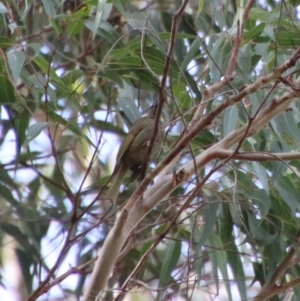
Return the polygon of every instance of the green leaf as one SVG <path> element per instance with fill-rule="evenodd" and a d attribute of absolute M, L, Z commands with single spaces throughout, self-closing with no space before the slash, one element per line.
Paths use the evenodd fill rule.
<path fill-rule="evenodd" d="M 145 33 L 147 37 L 156 47 L 161 53 L 166 53 L 166 49 L 164 44 L 159 40 L 158 35 L 154 27 L 149 20 L 148 15 L 146 12 L 135 12 L 131 13 L 125 13 L 124 18 L 125 16 L 129 24 L 132 28 L 135 28 Z M 145 28 L 146 26 L 147 30 L 145 32 Z"/>
<path fill-rule="evenodd" d="M 31 250 L 20 250 L 19 248 L 15 249 L 15 250 L 22 273 L 25 284 L 28 292 L 30 292 L 32 289 L 33 275 L 31 271 L 34 261 L 32 257 L 32 252 L 29 251 Z"/>
<path fill-rule="evenodd" d="M 266 10 L 261 9 L 263 8 L 253 7 L 250 11 L 249 17 L 257 21 L 259 20 L 260 21 L 268 23 L 273 22 L 278 22 L 278 21 L 280 18 L 280 12 L 275 10 L 271 13 Z"/>
<path fill-rule="evenodd" d="M 258 178 L 260 182 L 260 183 L 268 195 L 269 195 L 269 190 L 268 175 L 265 169 L 260 163 L 256 162 L 252 162 L 253 167 Z"/>
<path fill-rule="evenodd" d="M 262 246 L 270 244 L 274 241 L 277 235 L 278 234 L 270 234 L 263 226 L 263 221 L 261 220 L 256 219 L 256 217 L 249 213 L 247 215 L 249 224 L 249 228 L 251 237 L 251 241 L 253 239 L 257 244 Z"/>
<path fill-rule="evenodd" d="M 278 191 L 284 202 L 288 205 L 291 210 L 293 215 L 295 214 L 296 210 L 300 208 L 299 195 L 299 191 L 296 190 L 292 182 L 290 181 L 288 177 L 282 175 L 278 177 L 277 176 L 276 182 L 275 180 L 274 186 Z"/>
<path fill-rule="evenodd" d="M 72 121 L 66 120 L 63 118 L 53 110 L 49 110 L 44 104 L 40 104 L 40 106 L 39 108 L 44 112 L 48 111 L 47 112 L 49 120 L 53 121 L 54 123 L 58 123 L 63 125 L 71 131 L 77 136 L 84 139 L 86 141 L 92 146 L 94 146 L 93 142 L 85 135 L 76 122 Z"/>
<path fill-rule="evenodd" d="M 171 274 L 173 270 L 177 264 L 180 257 L 181 251 L 181 242 L 177 240 L 170 240 L 167 244 L 167 248 L 166 248 L 160 271 L 159 280 L 159 287 L 163 287 L 164 286 L 172 279 L 172 275 Z M 164 294 L 160 291 L 157 296 L 156 300 L 161 300 L 161 295 Z"/>
<path fill-rule="evenodd" d="M 217 217 L 217 211 L 219 207 L 219 203 L 209 203 L 205 208 L 203 212 L 203 219 L 204 225 L 200 230 L 196 236 L 194 236 L 194 240 L 197 244 L 197 250 L 198 248 L 199 250 L 209 237 L 214 229 L 214 227 Z"/>
<path fill-rule="evenodd" d="M 251 45 L 247 43 L 241 47 L 240 48 L 238 58 L 238 63 L 237 61 L 238 66 L 238 70 L 244 80 L 247 81 L 249 80 L 249 76 L 252 70 L 251 61 L 251 53 L 252 55 Z"/>
<path fill-rule="evenodd" d="M 219 226 L 219 232 L 220 232 L 219 236 L 222 240 L 222 244 L 226 246 L 226 252 L 227 256 L 228 264 L 232 271 L 234 276 L 234 280 L 237 285 L 240 294 L 241 300 L 245 300 L 247 295 L 246 292 L 245 275 L 242 261 L 242 257 L 238 248 L 235 242 L 236 238 L 233 232 L 233 220 L 231 216 L 230 211 L 228 204 L 222 204 L 223 210 L 223 217 Z"/>
<path fill-rule="evenodd" d="M 271 162 L 270 166 L 271 176 L 271 182 L 274 182 L 278 176 L 280 176 L 285 169 L 287 168 L 287 164 L 284 162 Z M 270 145 L 270 150 L 272 153 L 281 152 L 282 152 L 282 150 L 275 141 L 272 141 Z M 284 150 L 287 151 L 291 151 L 289 150 Z"/>
<path fill-rule="evenodd" d="M 227 108 L 224 113 L 223 124 L 223 137 L 227 136 L 230 133 L 236 129 L 236 127 L 238 120 L 238 110 L 236 106 L 232 106 L 228 108 Z"/>
<path fill-rule="evenodd" d="M 70 22 L 70 23 L 67 28 L 67 30 L 70 36 L 73 37 L 80 33 L 83 29 L 85 25 L 81 20 L 73 20 L 73 22 Z"/>
<path fill-rule="evenodd" d="M 161 271 L 159 279 L 159 281 L 162 286 L 164 285 L 172 278 L 171 273 L 175 267 L 180 257 L 181 251 L 181 242 L 177 240 L 172 240 L 168 242 L 164 257 L 162 264 Z"/>
<path fill-rule="evenodd" d="M 109 42 L 113 44 L 118 40 L 119 36 L 119 35 L 115 29 L 107 22 L 103 20 L 101 20 L 98 26 L 98 28 L 96 34 L 102 37 L 108 41 Z M 84 25 L 92 31 L 93 31 L 95 21 L 93 17 L 89 17 L 89 18 L 84 20 Z M 119 42 L 120 46 L 122 45 L 122 42 Z"/>
<path fill-rule="evenodd" d="M 277 40 L 278 46 L 285 47 L 292 47 L 299 46 L 300 44 L 300 37 L 298 33 L 292 32 L 279 32 L 277 36 L 278 37 Z"/>
<path fill-rule="evenodd" d="M 13 44 L 12 40 L 10 40 L 10 39 L 6 37 L 0 36 L 0 48 L 5 49 L 3 48 L 11 47 Z"/>
<path fill-rule="evenodd" d="M 252 196 L 251 195 L 251 200 L 256 204 L 259 209 L 262 216 L 266 216 L 268 213 L 271 206 L 271 201 L 269 196 L 264 189 L 256 189 L 255 191 L 254 189 Z"/>
<path fill-rule="evenodd" d="M 11 191 L 7 186 L 2 184 L 1 182 L 0 185 L 0 195 L 1 197 L 6 199 L 11 205 L 16 206 L 18 205 L 18 201 L 14 198 Z"/>
<path fill-rule="evenodd" d="M 50 125 L 49 124 L 48 122 L 37 122 L 29 127 L 28 130 L 27 134 L 27 138 L 24 143 L 25 147 L 26 146 L 34 139 L 46 128 Z"/>
<path fill-rule="evenodd" d="M 248 41 L 252 39 L 255 39 L 260 36 L 263 31 L 265 27 L 265 23 L 261 23 L 256 26 L 255 26 L 250 30 L 245 32 L 243 38 L 244 40 Z"/>
<path fill-rule="evenodd" d="M 57 74 L 54 69 L 52 69 L 48 61 L 47 61 L 42 57 L 34 57 L 33 60 L 38 66 L 41 70 L 42 72 L 48 75 L 49 73 L 50 80 L 54 82 L 53 83 L 57 85 L 57 86 L 60 90 L 61 91 L 66 94 L 70 94 L 72 91 L 67 87 L 63 81 Z M 42 80 L 41 84 L 44 85 L 45 85 L 44 81 L 46 80 L 44 78 L 40 79 Z M 36 75 L 32 76 L 35 77 L 36 77 Z"/>
<path fill-rule="evenodd" d="M 180 107 L 184 110 L 190 107 L 190 105 L 192 102 L 192 100 L 187 90 L 187 89 L 186 85 L 181 82 L 177 81 L 176 80 L 173 84 L 173 93 L 176 99 L 180 105 Z"/>
<path fill-rule="evenodd" d="M 156 74 L 158 73 L 163 74 L 163 71 L 165 63 L 165 58 L 164 53 L 153 47 L 145 47 L 144 50 L 144 58 L 148 65 Z M 173 77 L 177 76 L 179 70 L 178 69 L 176 65 L 174 64 L 172 67 Z M 139 55 L 139 53 L 137 54 L 136 52 L 136 55 Z"/>
<path fill-rule="evenodd" d="M 8 11 L 7 9 L 1 1 L 0 4 L 0 14 L 4 14 L 9 12 Z"/>
<path fill-rule="evenodd" d="M 184 33 L 177 32 L 176 35 L 176 40 L 179 39 L 197 39 L 197 36 L 192 34 Z M 160 40 L 165 40 L 169 41 L 171 36 L 171 33 L 169 32 L 163 32 L 158 34 Z"/>
<path fill-rule="evenodd" d="M 251 195 L 255 189 L 255 187 L 252 181 L 252 177 L 249 177 L 249 175 L 242 172 L 243 171 L 237 170 L 236 171 L 232 171 L 228 172 L 228 176 L 232 181 L 233 182 L 238 184 L 238 188 L 245 194 L 247 194 Z"/>
<path fill-rule="evenodd" d="M 272 203 L 270 213 L 274 214 L 274 217 L 278 217 L 276 225 L 276 229 L 277 228 L 284 233 L 289 233 L 292 235 L 296 235 L 297 232 L 299 228 L 298 222 L 298 218 L 296 216 L 292 215 L 292 211 L 289 207 L 287 203 L 283 200 L 281 196 L 275 188 L 272 192 L 271 197 L 271 201 Z"/>
<path fill-rule="evenodd" d="M 193 143 L 196 144 L 197 147 L 203 148 L 205 149 L 210 146 L 215 142 L 215 137 L 211 132 L 206 129 L 205 129 L 194 139 Z"/>
<path fill-rule="evenodd" d="M 43 5 L 46 13 L 48 16 L 54 16 L 56 15 L 56 11 L 55 10 L 53 1 L 46 0 L 42 0 Z"/>
<path fill-rule="evenodd" d="M 54 29 L 58 36 L 59 35 L 63 33 L 63 29 L 60 25 L 58 21 L 58 19 L 51 17 L 50 20 L 50 22 Z"/>
<path fill-rule="evenodd" d="M 275 271 L 278 266 L 279 261 L 280 263 L 285 258 L 284 253 L 279 243 L 279 239 L 277 239 L 271 244 L 265 246 L 263 252 L 263 257 L 266 259 L 262 261 L 262 263 L 263 267 L 266 278 L 270 279 L 273 275 Z M 270 257 L 269 254 L 273 254 Z M 286 247 L 285 245 L 284 248 Z"/>
<path fill-rule="evenodd" d="M 10 171 L 3 168 L 1 168 L 0 171 L 0 182 L 1 188 L 2 186 L 1 184 L 5 185 L 3 187 L 6 187 L 3 189 L 9 189 L 9 191 L 6 191 L 11 193 L 11 190 L 16 190 L 19 194 L 18 190 L 18 186 L 15 182 L 13 178 L 9 175 Z M 13 200 L 15 198 L 10 194 L 8 194 L 9 198 L 12 197 Z"/>
<path fill-rule="evenodd" d="M 120 96 L 118 99 L 118 104 L 121 110 L 124 112 L 125 122 L 127 125 L 129 129 L 133 123 L 139 118 L 141 117 L 141 114 L 136 105 L 133 99 L 132 95 L 132 91 L 130 86 L 126 84 L 125 83 L 124 88 L 125 89 L 120 89 Z"/>
<path fill-rule="evenodd" d="M 42 74 L 38 72 L 33 75 L 29 76 L 27 79 L 30 83 L 34 85 L 35 88 L 44 89 L 44 88 L 47 84 L 47 82 L 45 78 Z"/>
<path fill-rule="evenodd" d="M 224 55 L 226 55 L 224 51 L 224 46 L 226 45 L 225 38 L 222 34 L 221 36 L 217 36 L 215 42 L 212 38 L 211 40 L 207 50 L 209 50 L 211 59 L 209 60 L 208 61 L 208 65 L 211 71 L 211 77 L 214 83 L 219 81 L 221 77 L 223 75 L 221 71 L 223 71 L 222 69 L 222 65 L 226 63 Z"/>
<path fill-rule="evenodd" d="M 16 239 L 16 240 L 20 245 L 20 247 L 28 245 L 28 236 L 20 230 L 20 228 L 14 225 L 7 223 L 2 222 L 0 225 L 1 230 L 8 234 Z"/>
<path fill-rule="evenodd" d="M 199 16 L 203 9 L 205 1 L 203 0 L 197 0 L 199 1 L 198 6 L 196 17 L 197 18 Z"/>
<path fill-rule="evenodd" d="M 130 49 L 128 44 L 127 47 L 123 48 L 115 49 L 111 50 L 109 54 L 110 59 L 117 61 L 127 56 L 132 54 L 132 49 Z M 140 44 L 137 43 L 136 45 L 138 46 L 137 48 L 139 48 Z M 135 48 L 133 49 L 134 51 L 135 49 Z"/>
<path fill-rule="evenodd" d="M 218 269 L 220 269 L 228 295 L 228 300 L 232 300 L 231 290 L 231 286 L 229 281 L 228 280 L 229 278 L 227 268 L 227 261 L 228 263 L 226 251 L 222 249 L 224 248 L 221 238 L 214 234 L 211 234 L 208 240 L 210 245 L 212 249 L 209 253 L 209 257 L 213 268 L 213 275 L 216 280 L 216 287 L 218 293 L 219 287 L 218 283 L 219 281 L 217 279 L 219 278 L 218 273 Z"/>
<path fill-rule="evenodd" d="M 41 186 L 41 179 L 38 177 L 37 177 L 31 181 L 28 185 L 29 193 L 28 200 L 29 200 L 28 204 L 35 209 L 37 208 L 38 204 L 37 200 L 38 198 L 38 192 Z"/>
<path fill-rule="evenodd" d="M 104 13 L 104 11 L 105 9 L 111 11 L 112 7 L 112 5 L 110 4 L 106 4 L 106 0 L 100 0 L 97 5 L 95 19 L 93 33 L 93 39 L 94 39 L 101 20 L 102 19 L 106 20 L 102 17 L 103 13 L 104 15 L 108 15 Z"/>
<path fill-rule="evenodd" d="M 123 80 L 121 76 L 121 72 L 119 72 L 111 70 L 102 70 L 104 71 L 100 71 L 96 74 L 100 77 L 103 77 L 109 79 L 119 85 L 120 88 L 123 88 L 124 86 Z"/>
<path fill-rule="evenodd" d="M 294 288 L 293 286 L 293 292 L 292 299 L 289 301 L 296 301 L 300 300 L 300 288 L 299 286 L 295 286 Z M 300 274 L 298 273 L 300 272 L 296 273 L 296 274 Z"/>
<path fill-rule="evenodd" d="M 200 46 L 202 45 L 202 41 L 198 38 L 196 38 L 193 42 L 191 46 L 182 63 L 181 64 L 181 69 L 185 71 L 186 70 L 188 65 L 195 57 L 195 56 L 199 51 Z"/>
<path fill-rule="evenodd" d="M 0 104 L 11 104 L 16 102 L 16 100 L 14 92 L 14 88 L 9 79 L 9 77 L 6 71 L 5 64 L 2 58 L 0 58 Z"/>
<path fill-rule="evenodd" d="M 192 76 L 188 73 L 186 73 L 184 77 L 181 77 L 183 82 L 185 83 L 185 79 L 187 82 L 187 84 L 191 90 L 195 95 L 195 97 L 198 101 L 199 100 L 202 98 L 202 94 L 199 89 L 199 87 L 197 83 Z"/>
<path fill-rule="evenodd" d="M 290 141 L 293 139 L 295 142 L 300 143 L 300 131 L 295 121 L 293 114 L 293 112 L 286 112 L 281 114 L 272 120 L 271 122 L 274 127 L 274 128 L 278 133 L 285 134 Z"/>
<path fill-rule="evenodd" d="M 254 262 L 252 263 L 254 272 L 255 275 L 253 280 L 251 284 L 251 287 L 257 280 L 260 283 L 261 287 L 265 284 L 265 276 L 263 270 L 262 264 L 260 263 Z"/>
<path fill-rule="evenodd" d="M 21 51 L 15 51 L 13 52 L 8 52 L 7 54 L 8 60 L 8 64 L 12 73 L 12 76 L 15 83 L 17 83 L 19 79 L 20 75 L 20 71 L 24 64 L 25 60 L 25 56 L 23 52 Z"/>
<path fill-rule="evenodd" d="M 24 110 L 20 112 L 16 112 L 13 110 L 9 108 L 6 109 L 9 110 L 11 115 L 15 115 L 12 120 L 13 127 L 15 132 L 16 140 L 16 149 L 17 157 L 19 157 L 21 149 L 22 146 L 26 138 L 26 132 L 29 122 L 30 117 L 28 111 Z M 18 161 L 17 159 L 16 162 L 16 167 L 17 165 Z"/>
<path fill-rule="evenodd" d="M 83 74 L 83 71 L 79 69 L 76 69 L 66 73 L 64 77 L 61 79 L 63 80 L 65 84 L 70 85 L 77 81 Z"/>
<path fill-rule="evenodd" d="M 300 0 L 289 0 L 290 4 L 294 7 L 295 7 L 299 5 L 300 5 Z"/>

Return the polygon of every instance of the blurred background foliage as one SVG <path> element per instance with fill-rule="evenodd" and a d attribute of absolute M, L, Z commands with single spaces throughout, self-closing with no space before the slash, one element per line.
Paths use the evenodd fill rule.
<path fill-rule="evenodd" d="M 0 2 L 0 98 L 1 110 L 0 133 L 0 230 L 1 252 L 0 294 L 8 300 L 26 300 L 47 277 L 51 285 L 39 300 L 79 300 L 92 265 L 80 266 L 95 257 L 112 225 L 105 215 L 110 206 L 101 196 L 105 193 L 105 185 L 112 171 L 118 145 L 130 126 L 158 97 L 159 83 L 163 74 L 173 15 L 182 1 L 70 0 L 11 0 Z M 210 165 L 175 191 L 168 199 L 152 210 L 130 237 L 112 273 L 105 298 L 110 301 L 122 285 L 127 298 L 146 300 L 248 300 L 273 274 L 278 264 L 285 258 L 289 246 L 295 244 L 299 228 L 300 188 L 299 161 L 262 163 L 232 160 L 209 179 L 202 191 L 180 218 L 166 238 L 159 236 L 196 183 L 210 170 Z M 219 81 L 225 73 L 245 1 L 225 0 L 190 0 L 184 12 L 176 36 L 176 42 L 165 91 L 166 101 L 162 112 L 166 134 L 164 145 L 150 168 L 169 152 L 184 132 L 207 87 Z M 283 63 L 300 44 L 299 1 L 262 1 L 254 5 L 243 28 L 243 38 L 238 57 L 234 80 L 207 104 L 205 115 L 227 97 Z M 247 122 L 247 114 L 254 115 L 271 87 L 266 86 L 241 103 L 228 109 L 192 141 L 178 162 L 177 168 Z M 257 134 L 245 140 L 240 150 L 267 152 L 299 152 L 300 132 L 299 104 L 297 99 L 292 109 L 280 115 Z M 120 206 L 137 186 L 126 178 L 120 197 Z M 296 263 L 282 278 L 282 283 L 300 278 L 300 268 Z M 296 287 L 292 290 L 271 300 L 300 300 L 300 289 Z M 125 281 L 139 261 L 148 251 L 148 259 L 130 283 Z M 281 84 L 272 93 L 268 101 L 282 95 L 288 88 Z M 298 74 L 299 64 L 289 71 Z M 156 248 L 149 248 L 155 240 L 159 242 Z M 61 281 L 54 281 L 62 275 Z"/>

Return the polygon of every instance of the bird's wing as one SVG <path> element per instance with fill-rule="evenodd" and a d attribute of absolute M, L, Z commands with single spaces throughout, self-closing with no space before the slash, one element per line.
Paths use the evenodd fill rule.
<path fill-rule="evenodd" d="M 136 136 L 135 141 L 139 141 L 139 143 L 133 143 L 131 146 L 131 152 L 135 153 L 135 152 L 144 147 L 145 147 L 151 138 L 151 136 L 149 136 L 149 131 L 147 130 L 141 129 L 141 130 Z"/>
<path fill-rule="evenodd" d="M 124 138 L 119 148 L 119 151 L 117 155 L 117 161 L 118 161 L 122 158 L 124 154 L 127 150 L 132 144 L 133 140 L 143 131 L 143 121 L 144 117 L 138 119 L 132 126 L 129 132 Z"/>
<path fill-rule="evenodd" d="M 135 136 L 134 135 L 134 134 L 129 132 L 124 138 L 119 148 L 119 149 L 116 160 L 119 161 L 123 156 L 126 151 L 131 144 Z"/>

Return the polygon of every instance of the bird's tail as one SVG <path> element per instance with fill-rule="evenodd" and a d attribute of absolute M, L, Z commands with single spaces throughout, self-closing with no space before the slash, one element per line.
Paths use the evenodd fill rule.
<path fill-rule="evenodd" d="M 126 168 L 122 165 L 115 171 L 115 175 L 113 176 L 112 183 L 110 187 L 107 195 L 107 199 L 111 200 L 112 203 L 115 204 L 118 196 L 120 187 L 122 183 L 123 178 L 126 172 Z"/>

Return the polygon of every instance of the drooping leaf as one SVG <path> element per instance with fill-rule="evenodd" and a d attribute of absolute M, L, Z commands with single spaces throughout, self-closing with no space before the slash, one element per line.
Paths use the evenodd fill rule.
<path fill-rule="evenodd" d="M 217 278 L 218 279 L 218 269 L 220 270 L 223 277 L 223 279 L 229 279 L 227 263 L 228 263 L 226 252 L 223 249 L 222 251 L 223 245 L 219 236 L 212 234 L 209 238 L 209 244 L 213 249 L 214 250 L 210 250 L 209 255 L 213 268 L 213 274 L 216 280 Z M 232 300 L 231 286 L 229 282 L 230 281 L 224 281 L 225 286 L 227 291 L 228 299 L 228 300 Z M 217 279 L 216 283 L 216 287 L 217 286 L 219 281 Z M 219 289 L 218 287 L 217 287 L 217 293 Z"/>
<path fill-rule="evenodd" d="M 11 70 L 13 79 L 14 79 L 14 82 L 17 83 L 19 78 L 21 68 L 22 68 L 25 61 L 25 56 L 23 52 L 19 51 L 13 51 L 15 52 L 10 52 L 7 54 L 8 58 L 8 64 Z"/>
<path fill-rule="evenodd" d="M 0 102 L 3 106 L 3 104 L 8 104 L 15 103 L 15 99 L 14 88 L 12 84 L 9 80 L 9 77 L 6 71 L 7 70 L 4 62 L 2 58 L 0 58 Z"/>
<path fill-rule="evenodd" d="M 167 246 L 162 263 L 162 264 L 159 277 L 159 287 L 162 287 L 166 285 L 171 278 L 171 273 L 176 265 L 179 259 L 181 251 L 181 242 L 176 240 L 172 240 L 168 242 Z M 162 295 L 163 295 L 161 291 L 157 296 L 156 300 L 160 300 Z"/>
<path fill-rule="evenodd" d="M 43 5 L 46 13 L 48 16 L 55 16 L 56 14 L 53 2 L 52 1 L 42 0 Z"/>
<path fill-rule="evenodd" d="M 235 106 L 231 106 L 225 110 L 224 116 L 223 127 L 223 136 L 225 136 L 229 134 L 231 132 L 236 129 L 236 127 L 238 120 L 238 110 Z"/>
<path fill-rule="evenodd" d="M 27 137 L 24 143 L 25 147 L 26 146 L 34 139 L 45 129 L 49 126 L 49 123 L 45 122 L 38 122 L 32 125 L 28 128 Z"/>

